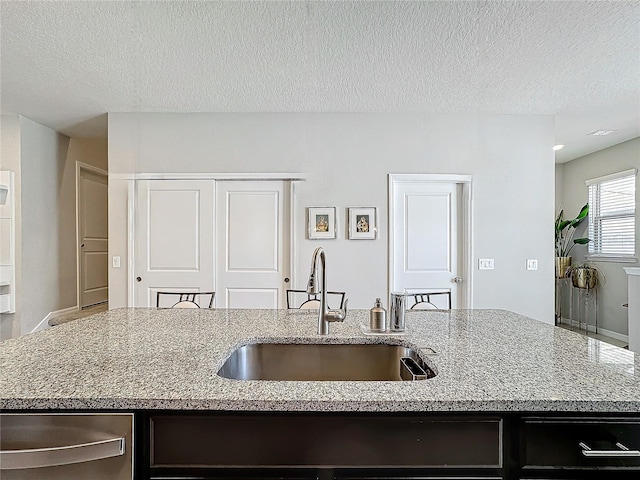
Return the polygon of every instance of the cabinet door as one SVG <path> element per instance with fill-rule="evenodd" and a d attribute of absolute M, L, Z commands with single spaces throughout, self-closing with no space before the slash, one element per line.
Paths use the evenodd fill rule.
<path fill-rule="evenodd" d="M 600 471 L 603 478 L 618 478 L 612 476 L 614 471 L 633 470 L 637 476 L 640 471 L 640 420 L 636 418 L 558 418 L 530 417 L 523 419 L 523 437 L 522 454 L 524 470 L 550 470 L 565 468 Z M 607 469 L 611 474 L 601 472 Z"/>
<path fill-rule="evenodd" d="M 158 475 L 165 469 L 192 469 L 200 466 L 221 469 L 254 467 L 265 468 L 389 468 L 394 469 L 421 468 L 446 469 L 470 467 L 477 471 L 494 470 L 502 467 L 503 458 L 501 442 L 502 422 L 500 418 L 458 418 L 398 416 L 376 417 L 356 414 L 345 416 L 302 414 L 246 415 L 153 415 L 150 420 L 151 467 Z"/>
<path fill-rule="evenodd" d="M 133 416 L 129 414 L 1 414 L 0 419 L 0 479 L 9 480 L 132 480 L 132 428 Z"/>

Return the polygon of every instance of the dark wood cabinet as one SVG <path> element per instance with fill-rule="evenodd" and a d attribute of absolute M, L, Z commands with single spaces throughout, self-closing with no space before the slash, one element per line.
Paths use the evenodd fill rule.
<path fill-rule="evenodd" d="M 599 415 L 492 413 L 402 413 L 188 412 L 146 412 L 140 414 L 142 420 L 139 471 L 136 478 L 143 479 L 195 478 L 226 479 L 331 479 L 335 480 L 461 478 L 543 479 L 640 478 L 640 457 L 633 453 L 640 447 L 640 415 Z M 585 447 L 597 455 L 584 454 Z M 616 453 L 627 448 L 629 453 Z"/>
<path fill-rule="evenodd" d="M 481 415 L 367 414 L 271 413 L 184 414 L 167 412 L 149 415 L 147 421 L 148 478 L 181 478 L 252 478 L 256 475 L 260 478 L 427 478 L 434 473 L 459 478 L 501 478 L 503 467 L 503 419 L 496 415 Z"/>
<path fill-rule="evenodd" d="M 640 478 L 640 417 L 574 416 L 524 416 L 520 423 L 520 454 L 523 474 L 529 478 L 633 478 Z"/>
<path fill-rule="evenodd" d="M 224 416 L 189 416 L 155 415 L 150 417 L 151 467 L 190 467 L 195 466 L 220 467 L 304 467 L 310 465 L 321 467 L 451 467 L 456 466 L 501 467 L 501 418 L 474 418 L 401 416 L 333 415 L 329 416 L 302 414 L 274 415 L 235 415 Z"/>

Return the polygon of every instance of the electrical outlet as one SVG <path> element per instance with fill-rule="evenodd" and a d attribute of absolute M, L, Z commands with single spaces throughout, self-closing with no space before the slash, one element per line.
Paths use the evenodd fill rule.
<path fill-rule="evenodd" d="M 478 269 L 481 270 L 493 270 L 494 268 L 494 259 L 479 259 L 478 262 Z"/>
<path fill-rule="evenodd" d="M 112 264 L 113 268 L 120 268 L 121 264 L 121 260 L 120 256 L 114 256 L 112 260 Z"/>
<path fill-rule="evenodd" d="M 527 270 L 537 270 L 538 268 L 538 260 L 536 259 L 527 259 L 526 266 Z"/>

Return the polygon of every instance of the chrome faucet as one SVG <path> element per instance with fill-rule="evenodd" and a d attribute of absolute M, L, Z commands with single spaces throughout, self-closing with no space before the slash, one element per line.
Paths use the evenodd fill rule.
<path fill-rule="evenodd" d="M 327 303 L 326 272 L 326 263 L 324 250 L 320 247 L 317 247 L 314 252 L 312 258 L 310 275 L 307 287 L 307 293 L 314 295 L 321 294 L 318 319 L 318 335 L 327 335 L 329 332 L 329 322 L 342 322 L 346 318 L 347 312 L 347 306 L 348 300 L 345 300 L 343 309 L 333 310 L 329 310 Z M 321 291 L 318 290 L 318 261 L 320 261 L 322 268 L 322 276 Z"/>

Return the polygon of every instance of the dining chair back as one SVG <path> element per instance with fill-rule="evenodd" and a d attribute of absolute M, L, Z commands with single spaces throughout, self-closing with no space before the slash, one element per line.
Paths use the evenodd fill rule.
<path fill-rule="evenodd" d="M 433 292 L 426 292 L 410 293 L 406 295 L 409 297 L 409 309 L 414 310 L 436 309 L 441 310 L 451 310 L 451 291 L 435 291 Z M 434 303 L 435 300 L 431 298 L 439 296 L 445 296 L 447 300 L 447 306 L 445 307 L 439 306 Z"/>
<path fill-rule="evenodd" d="M 156 308 L 213 308 L 213 303 L 215 296 L 215 292 L 205 292 L 195 291 L 187 292 L 183 291 L 179 292 L 174 292 L 158 291 L 156 298 Z"/>
<path fill-rule="evenodd" d="M 287 309 L 318 309 L 320 305 L 320 293 L 316 294 L 310 294 L 303 290 L 287 289 Z M 342 309 L 343 307 L 345 296 L 345 292 L 327 291 L 327 302 L 330 308 L 337 308 L 332 303 L 339 303 L 338 308 Z"/>

